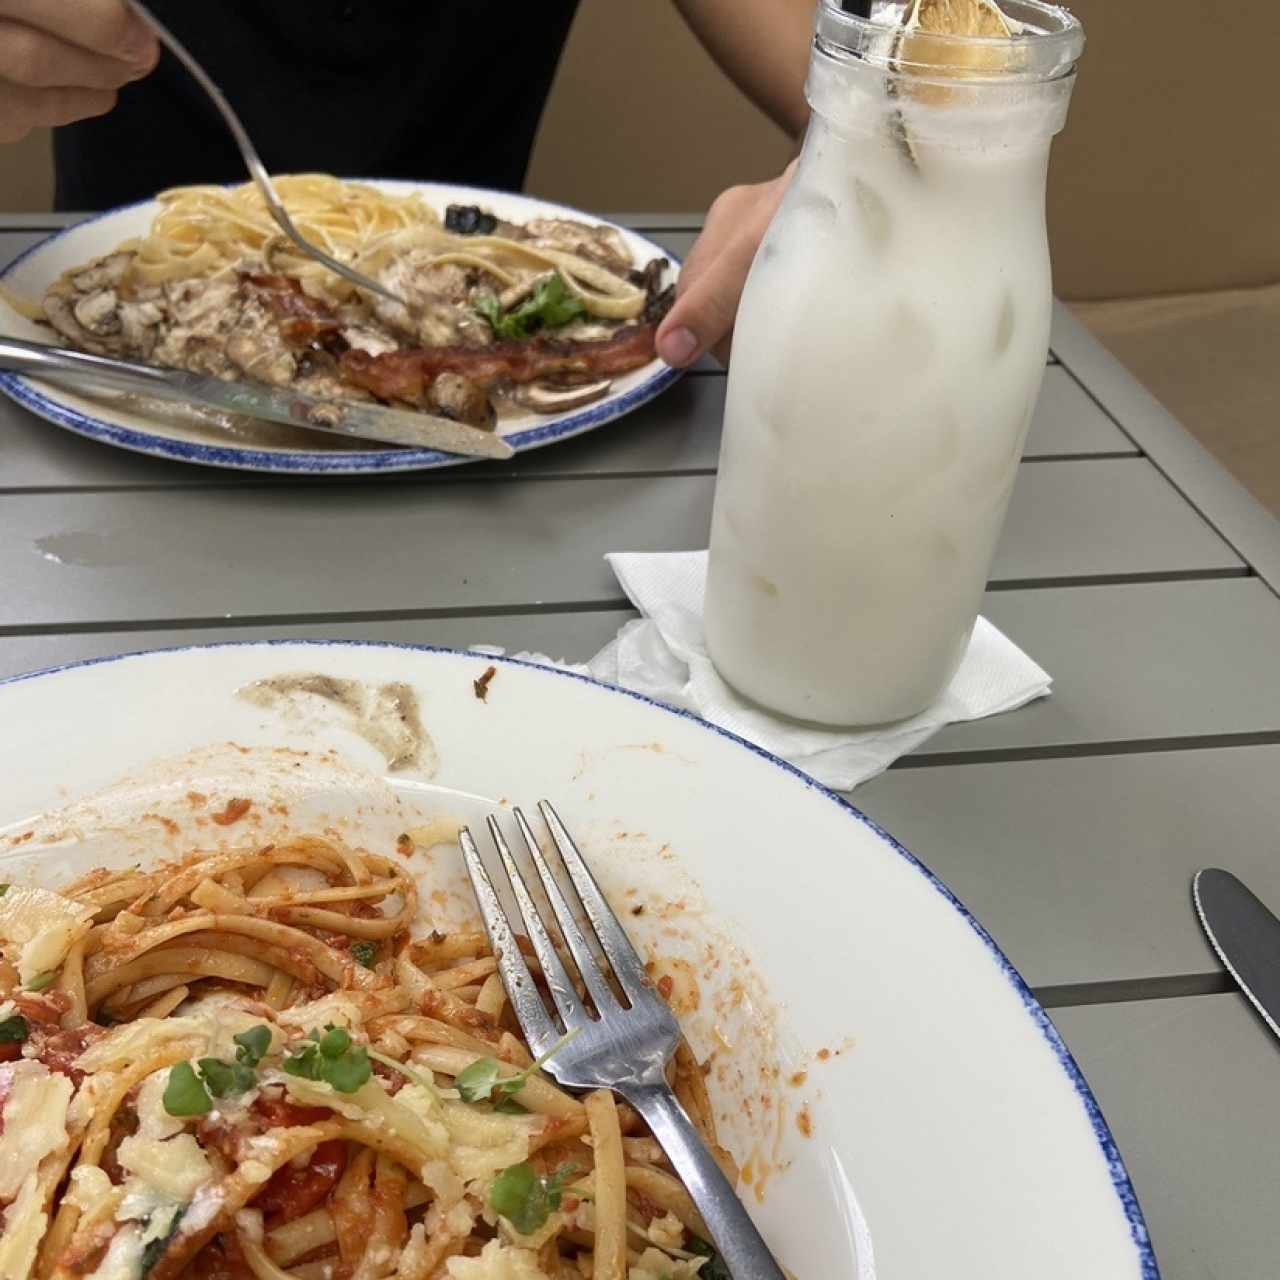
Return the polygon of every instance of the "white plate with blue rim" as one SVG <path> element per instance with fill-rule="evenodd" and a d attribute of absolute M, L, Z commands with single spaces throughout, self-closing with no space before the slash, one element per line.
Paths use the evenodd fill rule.
<path fill-rule="evenodd" d="M 0 683 L 0 873 L 51 885 L 87 869 L 324 829 L 381 851 L 412 829 L 427 927 L 447 928 L 472 916 L 452 832 L 491 811 L 548 797 L 556 804 L 639 943 L 678 976 L 673 999 L 695 1051 L 709 1061 L 708 1082 L 725 1143 L 743 1166 L 743 1196 L 781 1261 L 799 1276 L 973 1280 L 1158 1280 L 1158 1269 L 1134 1191 L 1095 1098 L 1046 1015 L 993 940 L 925 866 L 851 806 L 783 762 L 691 716 L 568 673 L 478 654 L 377 645 L 280 643 L 181 649 L 78 664 Z M 377 706 L 395 703 L 410 728 L 393 742 L 376 730 Z"/>
<path fill-rule="evenodd" d="M 0 390 L 48 422 L 103 443 L 150 455 L 207 466 L 286 474 L 339 475 L 390 473 L 454 466 L 471 460 L 436 450 L 315 443 L 311 433 L 285 426 L 247 421 L 212 422 L 195 411 L 150 404 L 143 414 L 130 406 L 0 371 Z M 26 251 L 0 272 L 0 282 L 23 297 L 38 298 L 64 272 L 114 250 L 122 241 L 145 234 L 160 206 L 153 200 L 99 214 L 58 232 Z M 607 396 L 582 408 L 552 415 L 521 411 L 503 415 L 498 429 L 519 454 L 603 427 L 652 400 L 682 375 L 656 358 L 645 366 L 616 378 Z M 476 205 L 514 223 L 545 217 L 573 218 L 595 224 L 614 225 L 575 209 L 520 194 L 444 184 L 376 180 L 369 184 L 397 194 L 418 193 L 441 214 L 450 203 Z M 22 317 L 0 300 L 0 333 L 34 341 L 59 341 L 50 330 Z M 669 260 L 668 283 L 678 278 L 679 261 L 665 249 L 633 231 L 618 227 L 638 266 L 661 256 Z"/>

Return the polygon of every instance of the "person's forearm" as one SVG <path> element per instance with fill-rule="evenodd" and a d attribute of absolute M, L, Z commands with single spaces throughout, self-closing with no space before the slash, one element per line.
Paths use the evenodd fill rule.
<path fill-rule="evenodd" d="M 794 139 L 804 131 L 809 115 L 803 89 L 812 38 L 814 0 L 674 0 L 678 9 L 700 42 L 737 86 Z"/>

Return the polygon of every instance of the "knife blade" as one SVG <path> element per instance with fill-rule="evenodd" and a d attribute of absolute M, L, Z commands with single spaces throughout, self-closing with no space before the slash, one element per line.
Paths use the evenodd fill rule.
<path fill-rule="evenodd" d="M 514 455 L 513 447 L 497 434 L 428 413 L 395 409 L 368 403 L 316 397 L 263 384 L 225 380 L 181 370 L 167 369 L 0 335 L 0 368 L 44 379 L 77 381 L 113 390 L 129 390 L 172 401 L 210 406 L 225 411 L 345 438 L 363 439 L 409 447 L 434 449 L 476 458 L 506 459 Z"/>
<path fill-rule="evenodd" d="M 1241 989 L 1273 1032 L 1280 1037 L 1280 920 L 1233 874 L 1217 867 L 1199 870 L 1193 878 L 1193 901 L 1202 926 L 1213 948 Z"/>

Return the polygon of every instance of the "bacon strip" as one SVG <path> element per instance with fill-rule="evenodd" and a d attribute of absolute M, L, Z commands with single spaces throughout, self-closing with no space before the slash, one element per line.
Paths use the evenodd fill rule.
<path fill-rule="evenodd" d="M 622 328 L 607 340 L 571 341 L 542 336 L 522 341 L 501 341 L 483 347 L 451 346 L 406 349 L 374 355 L 358 348 L 343 350 L 338 319 L 324 302 L 304 294 L 298 281 L 288 276 L 247 272 L 242 278 L 261 295 L 280 321 L 283 338 L 295 347 L 319 346 L 340 357 L 339 368 L 343 380 L 382 399 L 422 405 L 433 380 L 443 372 L 457 373 L 486 390 L 499 383 L 526 383 L 549 377 L 587 379 L 615 376 L 646 365 L 654 358 L 656 324 L 648 322 Z"/>
<path fill-rule="evenodd" d="M 525 383 L 548 377 L 595 377 L 614 376 L 643 366 L 654 358 L 654 324 L 640 324 L 621 329 L 607 340 L 582 342 L 540 338 L 523 341 L 502 341 L 483 347 L 446 346 L 396 351 L 375 356 L 355 348 L 341 355 L 340 370 L 344 380 L 381 398 L 420 403 L 433 379 L 443 372 L 455 372 L 486 389 L 501 381 Z"/>
<path fill-rule="evenodd" d="M 291 277 L 262 273 L 242 273 L 242 279 L 261 293 L 278 316 L 283 319 L 296 317 L 309 319 L 318 323 L 328 323 L 337 328 L 337 321 L 331 309 L 327 304 L 304 293 L 299 282 Z"/>
<path fill-rule="evenodd" d="M 346 349 L 347 344 L 341 338 L 341 325 L 327 304 L 302 292 L 300 283 L 291 277 L 262 273 L 242 273 L 242 280 L 268 305 L 278 321 L 281 335 L 288 344 L 298 350 L 320 347 L 336 355 Z"/>

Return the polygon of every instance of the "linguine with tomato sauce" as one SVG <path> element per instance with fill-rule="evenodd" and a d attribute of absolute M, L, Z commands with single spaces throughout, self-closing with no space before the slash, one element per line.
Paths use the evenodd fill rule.
<path fill-rule="evenodd" d="M 411 938 L 419 897 L 404 861 L 307 836 L 285 844 L 193 855 L 149 870 L 95 871 L 56 892 L 14 884 L 0 889 L 0 1280 L 285 1280 L 558 1280 L 571 1275 L 617 1280 L 726 1275 L 691 1199 L 637 1116 L 605 1090 L 574 1097 L 545 1076 L 521 1037 L 483 934 L 465 931 Z M 671 1068 L 676 1092 L 732 1178 L 737 1170 L 718 1145 L 701 1067 L 683 1044 Z"/>

